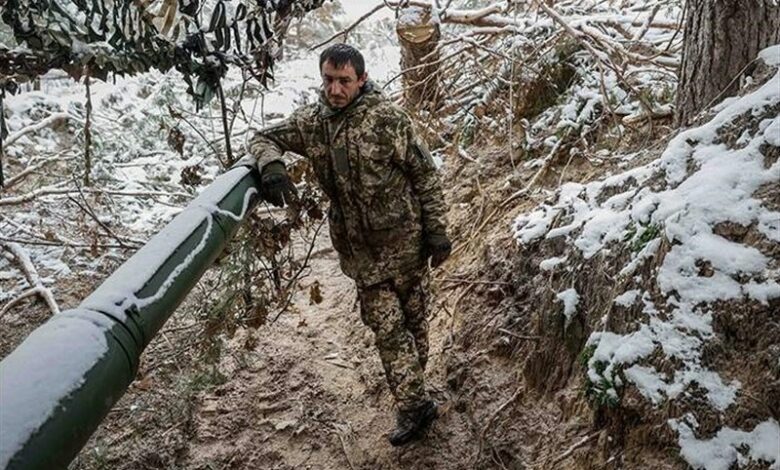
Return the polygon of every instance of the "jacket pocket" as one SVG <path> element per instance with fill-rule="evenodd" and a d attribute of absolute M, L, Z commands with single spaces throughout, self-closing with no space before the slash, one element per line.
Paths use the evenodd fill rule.
<path fill-rule="evenodd" d="M 390 145 L 385 145 L 378 143 L 367 143 L 362 146 L 355 146 L 353 150 L 358 157 L 357 166 L 359 169 L 359 178 L 360 190 L 364 197 L 369 197 L 375 193 L 387 189 L 388 182 L 397 176 L 395 175 L 400 171 L 393 163 L 393 157 L 394 148 Z"/>

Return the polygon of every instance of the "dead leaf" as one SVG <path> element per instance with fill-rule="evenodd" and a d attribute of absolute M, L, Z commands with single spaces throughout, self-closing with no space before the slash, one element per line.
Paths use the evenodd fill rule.
<path fill-rule="evenodd" d="M 186 139 L 184 135 L 178 127 L 174 127 L 169 130 L 167 138 L 167 142 L 169 146 L 175 150 L 181 155 L 183 156 L 183 147 Z"/>
<path fill-rule="evenodd" d="M 320 304 L 323 300 L 323 298 L 319 281 L 315 280 L 310 287 L 309 296 L 310 294 L 310 301 L 309 305 Z"/>

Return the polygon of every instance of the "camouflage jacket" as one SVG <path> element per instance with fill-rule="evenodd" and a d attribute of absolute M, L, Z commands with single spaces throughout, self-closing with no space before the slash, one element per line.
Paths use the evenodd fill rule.
<path fill-rule="evenodd" d="M 428 151 L 415 135 L 410 117 L 368 82 L 363 91 L 348 107 L 338 110 L 331 108 L 322 95 L 319 103 L 303 106 L 282 122 L 256 133 L 250 141 L 248 152 L 256 158 L 259 170 L 272 161 L 283 161 L 283 153 L 289 151 L 305 157 L 310 161 L 319 184 L 330 200 L 328 215 L 332 243 L 339 255 L 342 271 L 362 286 L 418 274 L 425 264 L 424 243 L 425 234 L 446 234 L 445 204 L 436 168 Z"/>

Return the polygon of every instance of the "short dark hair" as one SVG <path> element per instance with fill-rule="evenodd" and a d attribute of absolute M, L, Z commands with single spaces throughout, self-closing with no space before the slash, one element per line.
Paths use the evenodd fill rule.
<path fill-rule="evenodd" d="M 365 62 L 361 53 L 354 47 L 344 43 L 338 43 L 326 48 L 320 55 L 319 64 L 321 72 L 323 64 L 328 60 L 337 68 L 341 68 L 350 63 L 354 69 L 359 79 L 365 72 Z"/>

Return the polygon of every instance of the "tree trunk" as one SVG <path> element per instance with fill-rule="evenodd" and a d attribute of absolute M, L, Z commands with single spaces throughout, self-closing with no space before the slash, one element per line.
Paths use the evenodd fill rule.
<path fill-rule="evenodd" d="M 403 73 L 404 95 L 406 106 L 432 109 L 438 96 L 438 66 L 439 54 L 437 48 L 440 35 L 439 23 L 431 19 L 430 10 L 417 7 L 408 7 L 403 9 L 396 26 L 396 30 L 401 47 L 401 69 Z"/>
<path fill-rule="evenodd" d="M 739 75 L 748 64 L 755 59 L 759 50 L 780 42 L 780 7 L 767 0 L 688 0 L 684 33 L 684 43 L 680 71 L 675 120 L 678 125 L 688 125 L 697 113 L 728 96 L 735 95 L 739 88 Z"/>

